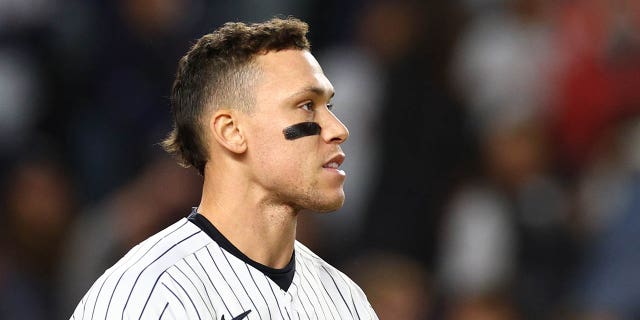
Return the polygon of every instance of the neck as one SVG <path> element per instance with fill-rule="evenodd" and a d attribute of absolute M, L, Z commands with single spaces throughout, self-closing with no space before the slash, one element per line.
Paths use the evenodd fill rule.
<path fill-rule="evenodd" d="M 265 193 L 237 181 L 230 183 L 216 177 L 216 179 L 209 179 L 205 178 L 201 202 L 197 211 L 204 216 L 235 246 L 249 258 L 261 264 L 277 269 L 285 267 L 289 262 L 292 256 L 296 233 L 297 213 L 291 206 L 275 203 L 266 199 Z"/>

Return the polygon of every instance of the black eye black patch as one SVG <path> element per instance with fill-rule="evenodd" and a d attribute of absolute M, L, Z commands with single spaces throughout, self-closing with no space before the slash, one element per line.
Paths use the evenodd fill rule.
<path fill-rule="evenodd" d="M 316 135 L 320 134 L 321 130 L 320 125 L 315 122 L 304 122 L 292 125 L 283 129 L 284 138 L 288 140 L 293 140 L 304 137 L 309 136 Z"/>

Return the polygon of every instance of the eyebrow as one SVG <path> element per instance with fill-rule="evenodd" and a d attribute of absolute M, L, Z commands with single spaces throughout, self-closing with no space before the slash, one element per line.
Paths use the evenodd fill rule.
<path fill-rule="evenodd" d="M 308 86 L 310 87 L 306 87 L 299 91 L 291 95 L 290 98 L 294 98 L 295 97 L 309 92 L 322 96 L 326 96 L 329 92 L 317 86 Z M 334 97 L 335 95 L 335 91 L 330 91 L 331 93 L 329 97 L 330 99 Z"/>

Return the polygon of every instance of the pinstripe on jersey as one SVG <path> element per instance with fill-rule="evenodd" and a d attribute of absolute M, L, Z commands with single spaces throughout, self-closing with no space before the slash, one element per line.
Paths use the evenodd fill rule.
<path fill-rule="evenodd" d="M 295 272 L 292 283 L 285 291 L 262 272 L 224 249 L 197 226 L 185 218 L 136 246 L 97 280 L 82 299 L 71 317 L 76 320 L 111 319 L 220 319 L 230 320 L 235 319 L 257 320 L 262 319 L 378 319 L 361 289 L 345 275 L 322 260 L 303 245 L 296 241 L 294 248 L 295 256 Z"/>

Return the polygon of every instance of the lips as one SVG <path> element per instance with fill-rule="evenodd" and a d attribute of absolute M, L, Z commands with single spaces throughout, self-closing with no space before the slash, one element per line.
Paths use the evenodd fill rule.
<path fill-rule="evenodd" d="M 323 168 L 333 169 L 337 170 L 344 161 L 346 155 L 342 153 L 338 153 L 329 159 L 323 166 Z"/>
<path fill-rule="evenodd" d="M 336 162 L 331 162 L 329 163 L 322 167 L 329 168 L 338 169 L 340 165 Z"/>

